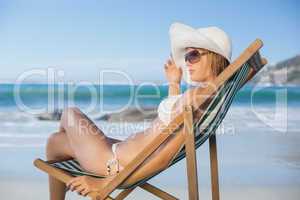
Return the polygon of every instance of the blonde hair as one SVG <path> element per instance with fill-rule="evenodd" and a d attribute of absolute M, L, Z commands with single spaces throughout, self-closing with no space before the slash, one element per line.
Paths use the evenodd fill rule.
<path fill-rule="evenodd" d="M 207 50 L 206 51 L 208 52 L 207 57 L 208 63 L 210 63 L 210 66 L 212 70 L 212 72 L 214 76 L 218 76 L 229 64 L 229 61 L 224 57 L 214 52 Z"/>

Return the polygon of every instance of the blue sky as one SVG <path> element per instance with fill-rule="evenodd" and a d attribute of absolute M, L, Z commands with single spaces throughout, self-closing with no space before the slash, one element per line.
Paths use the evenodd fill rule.
<path fill-rule="evenodd" d="M 165 83 L 163 64 L 167 58 L 170 50 L 169 45 L 168 30 L 171 23 L 177 21 L 196 27 L 218 26 L 226 31 L 231 36 L 233 44 L 233 58 L 237 56 L 248 44 L 256 38 L 261 38 L 265 45 L 262 51 L 263 55 L 272 63 L 300 54 L 300 13 L 300 4 L 297 0 L 249 1 L 172 1 L 168 0 L 162 1 L 154 0 L 150 1 L 108 0 L 104 1 L 54 0 L 45 1 L 15 0 L 0 0 L 0 65 L 1 69 L 0 80 L 14 80 L 24 71 L 36 68 L 43 69 L 53 67 L 58 70 L 64 70 L 66 79 L 78 81 L 82 80 L 95 81 L 99 79 L 99 71 L 105 69 L 118 69 L 126 73 L 137 83 L 143 81 L 153 81 L 159 83 Z M 107 75 L 107 81 L 113 81 L 119 78 Z"/>

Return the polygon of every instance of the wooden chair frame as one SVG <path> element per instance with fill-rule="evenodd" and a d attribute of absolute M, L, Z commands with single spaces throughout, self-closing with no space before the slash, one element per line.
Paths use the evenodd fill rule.
<path fill-rule="evenodd" d="M 187 168 L 186 170 L 188 179 L 188 183 L 189 199 L 199 200 L 197 173 L 197 167 L 196 150 L 194 138 L 193 125 L 193 117 L 192 106 L 186 106 L 184 110 L 184 127 L 186 156 Z M 209 138 L 209 144 L 211 164 L 212 190 L 213 200 L 219 200 L 218 172 L 217 159 L 216 138 L 214 134 Z M 36 160 L 35 165 L 55 177 L 59 177 L 58 179 L 65 183 L 74 177 L 62 170 L 52 166 L 50 164 L 57 161 L 48 161 Z M 170 194 L 148 183 L 141 184 L 139 187 L 145 190 L 162 199 L 169 200 L 176 200 L 179 199 Z M 135 188 L 131 188 L 129 189 L 125 189 L 121 192 L 114 198 L 110 197 L 110 196 L 105 199 L 110 200 L 121 200 L 126 198 Z M 92 200 L 97 199 L 95 196 Z"/>
<path fill-rule="evenodd" d="M 99 192 L 92 192 L 87 195 L 93 200 L 121 200 L 127 197 L 136 188 L 125 189 L 122 191 L 114 198 L 109 195 L 123 183 L 165 140 L 182 124 L 184 125 L 185 142 L 187 169 L 189 199 L 195 200 L 199 200 L 198 183 L 196 153 L 193 128 L 193 114 L 191 105 L 187 105 L 184 109 L 183 113 L 179 114 L 166 128 L 162 130 L 160 134 L 137 155 L 135 159 L 130 162 L 122 171 L 115 176 L 106 178 L 110 182 L 99 189 Z M 215 85 L 218 89 L 235 72 L 261 48 L 263 44 L 261 40 L 257 39 L 232 63 L 218 76 L 214 82 Z M 219 200 L 220 197 L 219 192 L 218 167 L 217 150 L 216 137 L 213 133 L 209 138 L 210 162 L 211 177 L 212 197 L 213 200 Z M 73 176 L 65 171 L 52 166 L 50 164 L 58 161 L 44 161 L 40 159 L 36 159 L 33 165 L 66 184 Z M 139 187 L 149 192 L 162 199 L 169 200 L 174 200 L 178 198 L 146 182 L 138 186 Z M 247 80 L 244 84 L 256 74 L 259 69 L 251 68 Z M 204 93 L 210 96 L 214 93 L 215 88 L 208 87 L 204 89 Z M 267 60 L 259 56 L 260 68 L 267 63 Z M 197 108 L 206 101 L 202 98 L 193 106 Z"/>

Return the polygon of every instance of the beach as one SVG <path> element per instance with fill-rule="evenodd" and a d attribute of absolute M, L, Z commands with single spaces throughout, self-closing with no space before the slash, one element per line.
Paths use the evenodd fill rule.
<path fill-rule="evenodd" d="M 243 199 L 247 200 L 254 199 L 270 199 L 274 200 L 289 199 L 297 199 L 299 196 L 299 187 L 293 186 L 246 186 L 226 187 L 222 186 L 220 190 L 220 198 L 225 200 L 236 199 Z M 47 199 L 47 185 L 45 185 L 45 181 L 41 180 L 42 181 L 32 181 L 26 184 L 24 182 L 16 181 L 8 181 L 4 183 L 1 181 L 0 185 L 2 189 L 2 199 Z M 141 189 L 137 188 L 134 193 L 130 194 L 127 198 L 132 200 L 147 199 L 152 199 L 154 200 L 158 198 L 146 192 Z M 174 195 L 180 199 L 187 199 L 188 194 L 186 189 L 180 188 L 161 187 L 170 193 Z M 211 199 L 210 189 L 203 185 L 200 189 L 200 198 L 205 199 Z M 78 200 L 89 199 L 80 196 L 75 193 L 67 193 L 67 199 Z"/>
<path fill-rule="evenodd" d="M 219 165 L 220 196 L 222 199 L 298 199 L 300 195 L 300 123 L 299 88 L 293 87 L 288 89 L 281 87 L 277 88 L 269 87 L 262 92 L 254 94 L 252 104 L 247 100 L 253 88 L 245 88 L 238 95 L 217 132 L 217 138 Z M 45 159 L 45 144 L 48 136 L 58 130 L 58 121 L 40 120 L 34 115 L 19 110 L 12 100 L 2 97 L 0 99 L 0 155 L 2 159 L 0 167 L 0 189 L 1 199 L 8 199 L 12 200 L 21 199 L 48 199 L 47 175 L 33 166 L 32 161 L 37 158 Z M 188 199 L 185 159 L 168 169 L 149 181 L 181 199 Z M 91 114 L 94 121 L 108 136 L 124 139 L 134 132 L 149 126 L 150 122 L 127 122 L 126 126 L 120 122 L 112 122 L 104 120 L 99 120 Z M 208 141 L 197 149 L 197 157 L 200 199 L 210 199 L 210 181 Z M 43 86 L 30 86 L 31 90 L 27 86 L 24 98 L 30 102 L 29 107 L 43 107 L 48 103 L 41 94 Z M 158 199 L 139 188 L 127 199 Z M 123 104 L 127 98 L 123 93 L 118 102 L 113 95 L 114 101 L 108 100 L 106 107 L 115 108 Z M 148 107 L 155 107 L 164 96 L 154 101 L 145 100 L 142 104 Z M 287 92 L 287 102 L 282 99 L 273 100 L 281 94 L 284 88 Z M 74 193 L 69 192 L 66 199 L 85 199 Z M 86 100 L 82 97 L 77 99 L 78 104 L 84 108 Z M 34 97 L 38 90 L 40 101 L 33 101 L 29 99 Z"/>
<path fill-rule="evenodd" d="M 0 0 L 0 139 L 0 200 L 50 200 L 48 174 L 34 166 L 35 159 L 46 160 L 46 149 L 48 141 L 48 158 L 59 157 L 53 144 L 63 145 L 53 137 L 48 140 L 53 133 L 62 132 L 69 142 L 70 151 L 66 151 L 86 169 L 96 171 L 103 166 L 90 164 L 88 155 L 97 149 L 96 157 L 109 161 L 103 153 L 107 146 L 98 148 L 97 134 L 102 132 L 113 141 L 130 139 L 137 135 L 141 137 L 134 149 L 112 145 L 112 151 L 124 166 L 127 158 L 132 157 L 132 152 L 141 152 L 151 146 L 146 144 L 151 136 L 143 138 L 142 132 L 151 126 L 154 120 L 168 123 L 169 116 L 163 111 L 186 110 L 181 105 L 192 104 L 192 110 L 198 109 L 193 117 L 203 123 L 194 122 L 196 137 L 196 157 L 199 200 L 212 200 L 211 173 L 210 157 L 215 157 L 215 153 L 210 154 L 209 136 L 216 135 L 220 200 L 300 200 L 300 27 L 300 1 L 202 1 L 106 1 Z M 187 164 L 184 158 L 152 178 L 148 182 L 181 200 L 195 200 L 189 197 L 188 177 Z M 159 198 L 137 186 L 125 200 L 154 200 Z M 68 190 L 65 200 L 81 200 L 88 199 Z M 73 115 L 78 110 L 91 121 Z M 118 190 L 109 195 L 114 198 L 122 191 Z M 158 160 L 166 163 L 167 157 L 163 155 Z M 187 120 L 181 116 L 174 118 L 180 122 Z M 94 138 L 86 138 L 87 133 L 96 134 Z M 148 131 L 159 136 L 160 130 Z M 111 171 L 113 163 L 105 166 Z M 74 116 L 63 115 L 65 110 Z M 183 96 L 184 101 L 175 102 Z M 62 165 L 79 167 L 71 164 Z M 79 146 L 78 141 L 85 143 Z"/>

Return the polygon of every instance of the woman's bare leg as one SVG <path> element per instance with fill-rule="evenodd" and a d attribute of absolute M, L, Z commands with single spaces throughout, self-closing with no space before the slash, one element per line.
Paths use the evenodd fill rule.
<path fill-rule="evenodd" d="M 74 153 L 71 148 L 68 139 L 67 135 L 63 132 L 59 132 L 52 134 L 48 139 L 46 148 L 46 152 L 47 160 L 55 160 L 66 159 L 70 159 L 74 157 Z M 50 200 L 64 200 L 65 198 L 66 188 L 65 183 L 62 182 L 50 176 L 49 177 L 49 184 Z"/>
<path fill-rule="evenodd" d="M 112 157 L 112 153 L 111 148 L 112 143 L 110 138 L 106 137 L 104 133 L 84 114 L 80 110 L 76 108 L 68 108 L 62 113 L 61 122 L 61 130 L 64 130 L 69 140 L 70 145 L 75 155 L 76 159 L 85 170 L 102 175 L 106 175 L 106 161 Z"/>
<path fill-rule="evenodd" d="M 47 160 L 55 160 L 75 158 L 83 168 L 91 172 L 102 174 L 106 174 L 106 161 L 111 158 L 112 154 L 111 149 L 111 145 L 119 140 L 107 137 L 104 134 L 92 121 L 77 108 L 67 108 L 63 113 L 61 119 L 59 132 L 52 134 L 48 139 L 46 152 L 47 156 Z M 50 200 L 64 200 L 66 191 L 66 184 L 50 176 L 49 177 L 49 182 Z"/>

